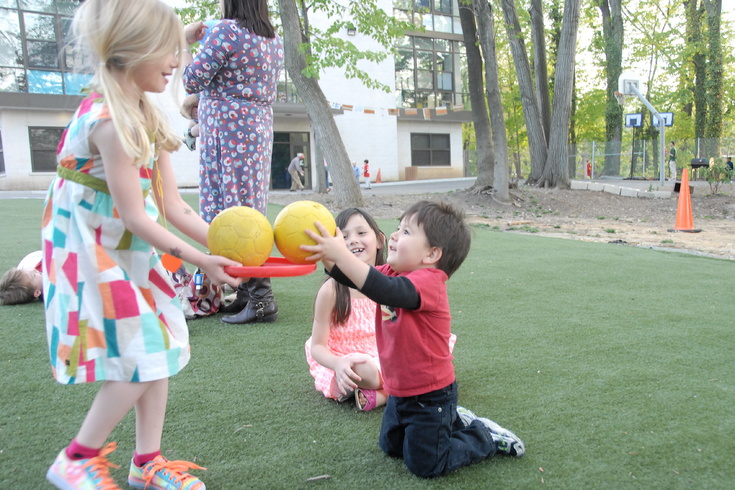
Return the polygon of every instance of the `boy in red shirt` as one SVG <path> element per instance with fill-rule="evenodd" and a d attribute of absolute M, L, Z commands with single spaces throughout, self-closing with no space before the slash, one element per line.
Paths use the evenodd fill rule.
<path fill-rule="evenodd" d="M 526 452 L 523 442 L 514 434 L 488 419 L 476 417 L 471 411 L 457 406 L 457 387 L 449 344 L 451 319 L 445 282 L 465 260 L 470 248 L 470 233 L 460 212 L 447 204 L 423 201 L 415 204 L 402 215 L 398 229 L 390 236 L 386 265 L 373 267 L 361 261 L 348 250 L 338 229 L 334 238 L 319 224 L 322 237 L 307 230 L 307 234 L 318 243 L 313 246 L 301 246 L 305 250 L 313 252 L 311 260 L 322 260 L 331 277 L 341 283 L 357 289 L 379 305 L 376 311 L 376 337 L 379 357 L 384 377 L 384 388 L 389 395 L 382 422 L 379 445 L 389 456 L 402 458 L 410 471 L 417 476 L 429 478 L 445 475 L 461 467 L 491 457 L 497 452 L 520 457 Z"/>

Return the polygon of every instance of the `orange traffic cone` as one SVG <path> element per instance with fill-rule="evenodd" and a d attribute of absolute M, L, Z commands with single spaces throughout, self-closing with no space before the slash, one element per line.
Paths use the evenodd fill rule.
<path fill-rule="evenodd" d="M 682 176 L 680 185 L 680 189 L 676 219 L 675 228 L 667 230 L 670 232 L 684 232 L 697 233 L 703 231 L 700 229 L 694 229 L 690 191 L 688 177 L 688 169 L 684 168 L 682 172 Z"/>
<path fill-rule="evenodd" d="M 375 183 L 377 184 L 382 183 L 381 175 L 381 171 L 382 170 L 378 169 L 377 175 Z"/>

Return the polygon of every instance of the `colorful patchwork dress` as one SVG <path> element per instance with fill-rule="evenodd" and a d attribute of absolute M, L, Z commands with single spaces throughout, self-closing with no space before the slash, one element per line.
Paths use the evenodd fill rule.
<path fill-rule="evenodd" d="M 199 93 L 200 97 L 197 113 L 200 126 L 200 215 L 209 223 L 221 210 L 243 204 L 266 214 L 271 172 L 271 162 L 273 143 L 273 122 L 272 105 L 275 100 L 284 54 L 281 39 L 261 37 L 239 26 L 235 20 L 225 19 L 217 22 L 208 30 L 201 49 L 183 72 L 183 80 L 187 93 Z"/>
<path fill-rule="evenodd" d="M 91 153 L 88 138 L 96 123 L 110 118 L 109 111 L 99 94 L 92 94 L 84 100 L 64 133 L 57 152 L 58 174 L 48 190 L 42 222 L 43 275 L 47 333 L 52 370 L 57 381 L 64 384 L 74 384 L 105 380 L 143 382 L 166 378 L 180 371 L 188 362 L 190 354 L 187 326 L 179 300 L 154 248 L 127 230 L 116 210 L 107 186 L 105 172 L 100 155 Z M 151 164 L 140 167 L 140 180 L 145 198 L 146 211 L 150 219 L 157 220 L 158 212 L 149 193 L 151 185 Z"/>

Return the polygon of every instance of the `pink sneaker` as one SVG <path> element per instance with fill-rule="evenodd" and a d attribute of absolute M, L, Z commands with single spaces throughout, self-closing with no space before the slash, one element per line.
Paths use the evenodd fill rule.
<path fill-rule="evenodd" d="M 120 488 L 109 474 L 109 467 L 120 468 L 105 457 L 116 449 L 116 443 L 112 442 L 104 447 L 96 457 L 79 460 L 70 460 L 66 454 L 66 448 L 61 451 L 48 471 L 46 476 L 49 481 L 58 488 L 64 490 L 115 490 Z"/>
<path fill-rule="evenodd" d="M 206 490 L 206 486 L 197 478 L 187 473 L 187 469 L 207 469 L 190 462 L 184 461 L 170 461 L 160 455 L 147 463 L 142 467 L 137 466 L 131 461 L 128 483 L 133 488 L 156 490 Z"/>

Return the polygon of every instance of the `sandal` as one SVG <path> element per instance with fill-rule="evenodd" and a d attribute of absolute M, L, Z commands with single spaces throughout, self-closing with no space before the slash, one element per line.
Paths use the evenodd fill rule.
<path fill-rule="evenodd" d="M 377 394 L 376 390 L 369 389 L 365 389 L 357 388 L 355 391 L 355 399 L 358 410 L 363 411 L 369 411 L 375 408 L 377 399 Z M 365 399 L 364 400 L 364 404 L 361 403 L 361 398 Z"/>

